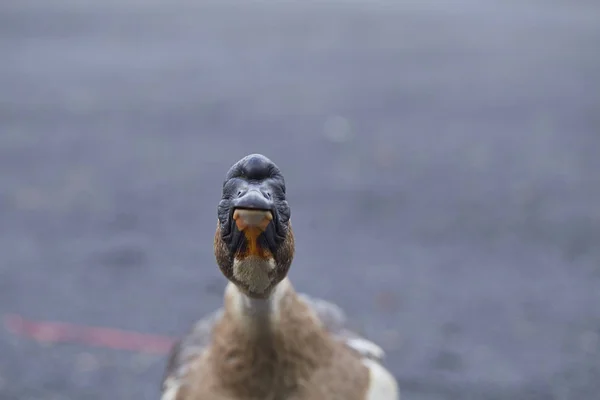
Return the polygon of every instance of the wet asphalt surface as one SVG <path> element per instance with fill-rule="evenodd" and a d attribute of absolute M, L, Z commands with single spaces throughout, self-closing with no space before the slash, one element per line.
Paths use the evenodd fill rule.
<path fill-rule="evenodd" d="M 359 327 L 388 351 L 387 364 L 399 379 L 405 399 L 598 399 L 600 384 L 600 8 L 591 1 L 490 1 L 363 3 L 356 1 L 242 3 L 195 1 L 28 1 L 2 1 L 0 14 L 0 312 L 41 319 L 111 327 L 167 335 L 181 335 L 195 319 L 219 306 L 225 281 L 213 263 L 212 240 L 221 181 L 229 165 L 247 153 L 260 152 L 275 160 L 286 174 L 298 249 L 291 275 L 297 289 L 340 303 Z M 0 399 L 156 399 L 165 357 L 68 344 L 42 345 L 0 329 Z"/>

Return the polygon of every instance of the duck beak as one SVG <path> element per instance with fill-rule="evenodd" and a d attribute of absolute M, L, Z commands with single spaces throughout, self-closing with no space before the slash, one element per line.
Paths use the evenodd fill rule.
<path fill-rule="evenodd" d="M 264 232 L 273 219 L 273 215 L 270 210 L 246 209 L 237 208 L 234 212 L 233 216 L 237 229 L 242 232 L 249 228 L 258 228 L 262 232 Z"/>
<path fill-rule="evenodd" d="M 265 189 L 260 186 L 251 183 L 240 187 L 237 197 L 231 200 L 230 216 L 231 236 L 227 241 L 230 251 L 235 254 L 241 252 L 245 254 L 263 253 L 265 251 L 274 252 L 277 247 L 276 226 L 278 217 L 274 201 Z"/>
<path fill-rule="evenodd" d="M 262 193 L 259 187 L 250 186 L 247 190 L 241 192 L 239 196 L 233 202 L 233 218 L 239 231 L 242 232 L 249 228 L 258 228 L 261 232 L 265 231 L 270 223 L 273 219 L 273 211 L 274 205 L 272 200 Z"/>

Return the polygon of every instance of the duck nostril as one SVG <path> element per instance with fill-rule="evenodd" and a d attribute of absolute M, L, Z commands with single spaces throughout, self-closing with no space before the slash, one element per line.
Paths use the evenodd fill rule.
<path fill-rule="evenodd" d="M 241 197 L 242 193 L 243 195 L 243 190 L 242 192 L 241 190 L 237 192 L 237 197 Z"/>

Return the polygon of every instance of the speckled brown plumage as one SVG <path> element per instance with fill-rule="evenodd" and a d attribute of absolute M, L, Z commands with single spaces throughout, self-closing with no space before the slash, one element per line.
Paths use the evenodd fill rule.
<path fill-rule="evenodd" d="M 226 296 L 224 314 L 214 327 L 211 343 L 205 354 L 193 364 L 184 379 L 185 383 L 179 391 L 176 400 L 284 400 L 364 400 L 369 381 L 367 368 L 362 364 L 360 357 L 341 343 L 332 339 L 322 326 L 318 324 L 308 307 L 298 298 L 290 285 L 281 299 L 276 321 L 253 321 L 258 324 L 269 324 L 270 328 L 248 325 L 249 320 L 241 321 L 235 309 L 234 298 Z"/>

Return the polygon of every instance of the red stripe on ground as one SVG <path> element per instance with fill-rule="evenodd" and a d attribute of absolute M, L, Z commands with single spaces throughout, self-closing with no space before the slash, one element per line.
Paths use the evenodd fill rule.
<path fill-rule="evenodd" d="M 97 327 L 50 321 L 39 321 L 26 319 L 19 315 L 10 314 L 4 316 L 3 321 L 6 329 L 16 335 L 26 337 L 44 343 L 78 343 L 90 346 L 147 353 L 160 354 L 167 354 L 176 340 L 170 337 L 101 327 Z"/>

